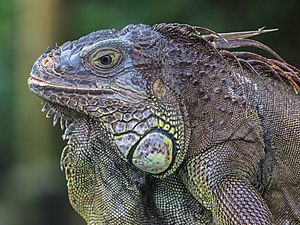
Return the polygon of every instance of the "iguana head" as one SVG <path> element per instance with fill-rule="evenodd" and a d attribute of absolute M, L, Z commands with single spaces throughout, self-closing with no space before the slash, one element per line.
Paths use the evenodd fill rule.
<path fill-rule="evenodd" d="M 31 91 L 46 101 L 55 115 L 59 112 L 65 118 L 72 111 L 89 116 L 100 121 L 110 136 L 112 142 L 116 145 L 121 157 L 145 172 L 162 177 L 172 173 L 183 161 L 188 144 L 189 134 L 187 127 L 187 116 L 181 102 L 180 96 L 172 87 L 177 81 L 169 74 L 166 66 L 172 67 L 170 59 L 174 55 L 164 39 L 165 37 L 154 29 L 145 25 L 129 25 L 119 31 L 113 30 L 105 30 L 92 33 L 75 41 L 65 43 L 61 46 L 56 46 L 53 50 L 49 49 L 35 62 L 28 81 Z"/>

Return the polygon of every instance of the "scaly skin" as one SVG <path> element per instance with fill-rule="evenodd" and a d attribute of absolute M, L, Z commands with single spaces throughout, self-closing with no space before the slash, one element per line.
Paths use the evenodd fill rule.
<path fill-rule="evenodd" d="M 49 116 L 54 113 L 54 125 L 61 117 L 61 125 L 65 127 L 64 137 L 69 141 L 62 155 L 62 166 L 65 170 L 70 201 L 75 210 L 90 224 L 291 224 L 300 224 L 300 136 L 298 131 L 300 127 L 299 70 L 287 64 L 274 52 L 264 44 L 246 39 L 265 31 L 218 34 L 203 28 L 177 24 L 159 24 L 153 27 L 141 25 L 127 25 L 123 30 L 105 30 L 92 33 L 75 41 L 66 43 L 52 50 L 48 49 L 35 63 L 28 81 L 31 91 L 43 99 Z M 268 59 L 253 53 L 228 51 L 234 47 L 253 46 L 266 50 L 278 59 Z M 209 34 L 202 35 L 203 31 Z"/>

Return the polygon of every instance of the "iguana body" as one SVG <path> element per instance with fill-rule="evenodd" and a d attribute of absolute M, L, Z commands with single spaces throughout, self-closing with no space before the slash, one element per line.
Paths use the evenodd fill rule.
<path fill-rule="evenodd" d="M 113 30 L 98 31 L 44 53 L 34 64 L 29 81 L 30 90 L 46 101 L 44 110 L 49 110 L 48 115 L 54 114 L 54 124 L 61 116 L 61 124 L 67 126 L 64 136 L 69 141 L 62 155 L 62 166 L 65 170 L 71 205 L 83 216 L 89 225 L 104 224 L 300 224 L 300 123 L 299 70 L 287 64 L 275 53 L 263 44 L 247 39 L 256 32 L 218 34 L 203 28 L 177 24 L 159 24 L 153 27 L 142 25 L 130 25 L 119 31 Z M 279 59 L 270 59 L 248 52 L 228 52 L 229 48 L 254 46 L 268 51 Z M 209 34 L 202 35 L 203 30 Z"/>

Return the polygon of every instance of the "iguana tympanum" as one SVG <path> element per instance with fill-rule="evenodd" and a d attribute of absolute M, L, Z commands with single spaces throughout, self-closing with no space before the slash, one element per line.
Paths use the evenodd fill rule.
<path fill-rule="evenodd" d="M 45 101 L 43 111 L 47 110 L 47 117 L 54 115 L 53 123 L 60 121 L 67 144 L 62 154 L 61 165 L 65 172 L 70 202 L 75 209 L 90 225 L 103 224 L 300 224 L 300 121 L 299 70 L 284 61 L 266 45 L 248 38 L 266 31 L 229 33 L 219 34 L 204 28 L 181 24 L 158 24 L 152 27 L 140 24 L 127 26 L 120 30 L 101 30 L 46 51 L 34 64 L 28 81 L 30 90 Z M 266 57 L 251 52 L 234 49 L 246 46 L 265 50 L 274 56 Z"/>

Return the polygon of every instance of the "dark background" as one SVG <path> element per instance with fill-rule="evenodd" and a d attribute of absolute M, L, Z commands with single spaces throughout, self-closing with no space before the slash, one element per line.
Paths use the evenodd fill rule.
<path fill-rule="evenodd" d="M 64 174 L 59 168 L 60 154 L 65 143 L 61 139 L 61 132 L 58 126 L 53 128 L 51 119 L 45 119 L 45 114 L 40 112 L 40 100 L 28 91 L 27 79 L 34 61 L 49 45 L 53 47 L 55 42 L 61 45 L 64 41 L 75 39 L 94 30 L 109 28 L 120 28 L 129 23 L 140 23 L 153 24 L 163 22 L 177 22 L 203 26 L 221 32 L 252 30 L 265 26 L 269 28 L 280 28 L 278 32 L 263 35 L 257 38 L 275 49 L 282 57 L 295 66 L 300 67 L 300 63 L 298 55 L 300 50 L 300 12 L 300 0 L 231 1 L 193 0 L 153 0 L 149 1 L 135 0 L 113 1 L 77 0 L 1 0 L 0 5 L 0 140 L 0 225 L 76 225 L 85 224 L 83 220 L 74 212 L 68 202 Z"/>

